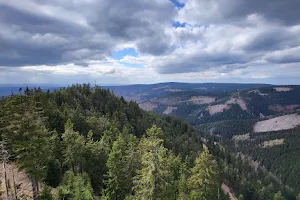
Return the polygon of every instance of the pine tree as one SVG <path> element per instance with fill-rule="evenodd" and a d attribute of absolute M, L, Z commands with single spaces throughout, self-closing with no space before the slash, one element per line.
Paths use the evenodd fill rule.
<path fill-rule="evenodd" d="M 92 187 L 98 192 L 99 189 L 103 187 L 103 178 L 104 174 L 106 171 L 106 165 L 107 156 L 104 147 L 102 146 L 100 141 L 95 141 L 93 140 L 94 136 L 92 131 L 89 131 L 87 138 L 86 138 L 84 155 L 85 161 L 86 161 L 83 166 L 83 171 L 84 171 L 88 174 L 91 179 Z"/>
<path fill-rule="evenodd" d="M 208 150 L 204 150 L 196 159 L 195 161 L 195 165 L 191 170 L 191 174 L 189 178 L 188 179 L 189 199 L 196 200 L 200 199 L 202 200 L 206 200 L 217 199 L 218 195 L 218 189 L 220 185 L 220 180 L 217 164 L 212 155 L 209 154 Z"/>
<path fill-rule="evenodd" d="M 172 191 L 172 184 L 174 184 L 172 175 L 173 175 L 170 169 L 170 165 L 168 164 L 169 158 L 169 153 L 167 149 L 163 147 L 163 141 L 162 139 L 163 133 L 161 129 L 156 127 L 157 126 L 152 126 L 147 132 L 147 138 L 142 138 L 140 142 L 141 160 L 141 169 L 137 171 L 137 174 L 134 178 L 134 198 L 137 199 L 149 200 L 160 199 L 174 199 L 175 191 Z M 168 195 L 174 193 L 170 196 Z"/>
<path fill-rule="evenodd" d="M 6 118 L 5 116 L 6 125 L 4 129 L 3 139 L 7 142 L 8 146 L 12 151 L 13 156 L 16 158 L 17 165 L 22 169 L 24 169 L 29 176 L 32 182 L 33 195 L 33 199 L 37 199 L 39 192 L 38 182 L 43 180 L 45 176 L 47 163 L 50 156 L 51 156 L 50 139 L 50 133 L 45 126 L 45 120 L 43 117 L 43 109 L 39 106 L 38 102 L 33 101 L 30 96 L 23 96 L 17 95 L 6 102 L 4 108 L 6 111 Z"/>
<path fill-rule="evenodd" d="M 113 144 L 112 149 L 108 157 L 107 164 L 108 172 L 107 176 L 108 180 L 105 182 L 106 188 L 103 193 L 104 194 L 103 199 L 124 199 L 126 195 L 131 194 L 132 183 L 132 179 L 134 175 L 134 171 L 137 167 L 136 164 L 137 163 L 136 158 L 137 160 L 136 154 L 137 140 L 135 136 L 122 133 Z"/>
<path fill-rule="evenodd" d="M 126 144 L 125 141 L 122 136 L 119 136 L 117 140 L 113 143 L 112 149 L 108 157 L 107 163 L 108 173 L 107 175 L 108 179 L 105 183 L 106 187 L 104 191 L 103 199 L 124 199 L 124 198 L 127 192 L 128 194 L 128 190 L 126 187 L 127 182 L 126 184 L 127 179 L 125 171 L 123 171 L 126 164 L 125 155 Z"/>
<path fill-rule="evenodd" d="M 284 200 L 286 199 L 282 196 L 281 192 L 278 192 L 274 194 L 272 199 L 275 200 Z"/>
<path fill-rule="evenodd" d="M 188 168 L 187 167 L 185 163 L 183 163 L 180 168 L 180 177 L 178 183 L 178 195 L 177 200 L 188 200 L 188 188 L 187 181 L 189 174 Z"/>
<path fill-rule="evenodd" d="M 85 162 L 85 156 L 84 158 L 85 148 L 85 138 L 78 133 L 80 132 L 75 132 L 73 129 L 73 125 L 71 121 L 69 119 L 66 123 L 65 127 L 65 131 L 62 135 L 63 145 L 63 156 L 65 160 L 63 164 L 67 166 L 75 173 L 82 172 L 82 169 Z"/>
<path fill-rule="evenodd" d="M 93 200 L 93 190 L 91 186 L 89 177 L 86 173 L 74 175 L 76 174 L 72 172 L 74 171 L 67 171 L 64 176 L 64 178 L 62 184 L 57 189 L 57 199 L 79 200 Z"/>

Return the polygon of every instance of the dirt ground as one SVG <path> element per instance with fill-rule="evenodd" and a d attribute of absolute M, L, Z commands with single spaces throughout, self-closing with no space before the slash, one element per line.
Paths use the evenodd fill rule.
<path fill-rule="evenodd" d="M 25 173 L 24 171 L 20 171 L 15 164 L 6 164 L 6 169 L 8 182 L 9 188 L 9 192 L 15 196 L 14 194 L 13 179 L 13 172 L 14 174 L 15 183 L 17 190 L 17 197 L 21 199 L 21 197 L 23 197 L 22 199 L 32 199 L 32 189 L 31 182 L 28 177 Z M 0 199 L 7 199 L 4 175 L 4 170 L 2 162 L 1 163 L 0 170 L 1 190 L 1 194 Z"/>
<path fill-rule="evenodd" d="M 229 196 L 230 200 L 237 200 L 237 199 L 233 193 L 232 194 L 231 189 L 225 184 L 223 182 L 221 187 L 223 191 L 225 194 L 229 194 Z"/>

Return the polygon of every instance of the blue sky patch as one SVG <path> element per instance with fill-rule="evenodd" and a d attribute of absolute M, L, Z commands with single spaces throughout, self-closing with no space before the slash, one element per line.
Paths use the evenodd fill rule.
<path fill-rule="evenodd" d="M 170 0 L 175 6 L 179 8 L 183 8 L 184 6 L 184 4 L 179 2 L 178 0 Z"/>
<path fill-rule="evenodd" d="M 116 59 L 114 60 L 119 60 L 125 57 L 126 56 L 132 56 L 137 57 L 137 53 L 134 48 L 126 48 L 120 51 L 114 51 L 112 54 L 112 58 Z"/>
<path fill-rule="evenodd" d="M 173 21 L 172 24 L 172 26 L 176 28 L 181 27 L 185 27 L 186 25 L 185 21 L 184 23 L 181 23 L 177 21 Z"/>

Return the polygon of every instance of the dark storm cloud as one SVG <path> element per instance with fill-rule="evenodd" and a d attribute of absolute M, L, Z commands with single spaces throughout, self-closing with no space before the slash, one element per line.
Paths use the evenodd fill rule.
<path fill-rule="evenodd" d="M 300 50 L 300 46 L 298 47 L 292 48 L 280 51 L 275 51 L 270 53 L 265 57 L 267 61 L 274 63 L 282 64 L 291 63 L 300 63 L 300 53 L 299 55 Z"/>
<path fill-rule="evenodd" d="M 106 56 L 110 55 L 116 46 L 125 42 L 130 42 L 137 43 L 138 50 L 142 52 L 156 55 L 166 52 L 169 46 L 168 37 L 165 36 L 163 27 L 175 13 L 175 8 L 170 1 L 147 1 L 143 0 L 125 1 L 83 1 L 79 2 L 61 1 L 36 1 L 32 0 L 22 1 L 13 1 L 9 2 L 0 0 L 0 53 L 3 55 L 0 61 L 0 66 L 10 66 L 39 65 L 43 64 L 50 65 L 60 64 L 74 62 L 85 62 L 92 59 L 101 60 Z"/>
<path fill-rule="evenodd" d="M 241 19 L 248 15 L 255 13 L 261 15 L 265 18 L 270 21 L 276 21 L 288 25 L 294 25 L 300 23 L 300 14 L 299 10 L 300 6 L 300 1 L 298 0 L 237 0 L 195 0 L 188 0 L 185 6 L 186 7 L 190 8 L 186 10 L 183 9 L 180 11 L 182 15 L 188 14 L 185 12 L 192 12 L 198 9 L 198 12 L 195 12 L 191 18 L 196 22 L 203 23 L 218 23 L 227 22 L 232 23 Z"/>
<path fill-rule="evenodd" d="M 253 51 L 270 51 L 275 50 L 284 49 L 288 47 L 291 48 L 299 45 L 300 41 L 299 32 L 292 32 L 289 27 L 280 26 L 276 27 L 265 27 L 267 28 L 261 27 L 262 30 L 250 40 L 248 44 L 245 48 L 246 50 Z"/>
<path fill-rule="evenodd" d="M 298 24 L 300 21 L 300 11 L 299 13 L 300 5 L 300 0 L 271 0 L 273 1 L 267 0 L 237 0 L 227 1 L 223 0 L 221 5 L 224 10 L 222 9 L 225 17 L 234 18 L 242 17 L 253 13 L 257 13 L 263 16 L 267 19 L 272 21 L 276 20 L 285 24 L 290 25 Z"/>
<path fill-rule="evenodd" d="M 204 71 L 216 67 L 227 65 L 235 65 L 234 68 L 242 68 L 242 65 L 250 61 L 250 59 L 239 54 L 235 54 L 230 52 L 217 53 L 211 54 L 203 52 L 197 52 L 197 51 L 192 54 L 187 56 L 183 54 L 182 55 L 166 61 L 161 65 L 158 65 L 157 70 L 159 73 L 164 74 L 182 73 L 189 72 L 195 72 Z M 233 71 L 233 66 L 232 66 L 230 70 L 226 69 L 229 71 Z"/>
<path fill-rule="evenodd" d="M 174 54 L 168 58 L 163 58 L 164 61 L 154 62 L 155 69 L 160 73 L 167 74 L 172 73 L 195 72 L 203 71 L 220 67 L 226 67 L 226 73 L 239 69 L 247 68 L 248 66 L 259 65 L 264 66 L 260 63 L 278 64 L 299 63 L 299 55 L 293 49 L 300 47 L 300 11 L 300 1 L 296 0 L 289 0 L 285 1 L 277 0 L 272 1 L 266 0 L 234 0 L 230 1 L 224 0 L 187 0 L 184 7 L 180 9 L 175 19 L 182 23 L 186 23 L 186 27 L 179 27 L 176 33 L 176 37 L 180 39 L 184 38 L 181 44 L 182 51 L 171 52 Z"/>

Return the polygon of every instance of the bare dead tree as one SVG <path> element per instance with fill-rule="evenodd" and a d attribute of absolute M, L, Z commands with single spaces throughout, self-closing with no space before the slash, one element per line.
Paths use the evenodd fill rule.
<path fill-rule="evenodd" d="M 11 169 L 12 171 L 13 185 L 14 190 L 15 200 L 17 200 L 18 199 L 17 192 L 16 184 L 15 179 L 14 173 L 14 169 L 13 168 Z"/>
<path fill-rule="evenodd" d="M 0 141 L 0 158 L 3 164 L 4 174 L 5 183 L 7 199 L 9 199 L 9 187 L 8 183 L 7 174 L 6 164 L 10 156 L 8 150 L 6 148 L 5 143 L 4 141 Z"/>

